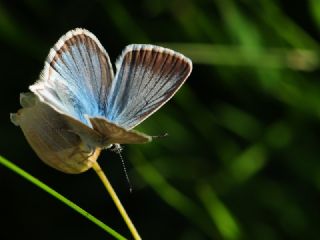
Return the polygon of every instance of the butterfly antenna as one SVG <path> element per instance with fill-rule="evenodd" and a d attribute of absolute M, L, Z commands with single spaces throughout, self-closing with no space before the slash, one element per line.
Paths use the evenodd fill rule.
<path fill-rule="evenodd" d="M 163 138 L 169 136 L 169 134 L 168 133 L 164 133 L 164 134 L 154 136 L 150 136 L 153 138 L 151 139 Z"/>
<path fill-rule="evenodd" d="M 119 145 L 121 144 L 114 144 L 114 149 L 116 152 L 120 157 L 120 158 L 122 165 L 125 175 L 127 181 L 129 186 L 129 190 L 131 194 L 133 190 L 132 185 L 129 178 L 127 171 L 126 165 L 125 164 L 124 159 L 121 153 L 122 149 L 123 148 Z"/>

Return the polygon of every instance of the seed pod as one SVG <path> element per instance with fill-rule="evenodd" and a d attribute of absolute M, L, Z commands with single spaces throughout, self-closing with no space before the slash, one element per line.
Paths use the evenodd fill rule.
<path fill-rule="evenodd" d="M 75 132 L 63 115 L 59 113 L 44 103 L 40 102 L 38 98 L 32 93 L 22 93 L 20 96 L 20 101 L 22 108 L 17 113 L 11 114 L 11 120 L 15 125 L 20 126 L 27 140 L 40 159 L 51 167 L 66 173 L 80 173 L 88 170 L 97 159 L 100 153 L 101 148 L 91 145 Z"/>

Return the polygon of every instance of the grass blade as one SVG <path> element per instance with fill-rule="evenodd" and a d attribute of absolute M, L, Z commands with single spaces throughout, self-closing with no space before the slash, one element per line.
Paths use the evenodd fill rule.
<path fill-rule="evenodd" d="M 77 205 L 60 194 L 53 189 L 48 186 L 22 169 L 8 160 L 1 156 L 0 157 L 0 164 L 1 164 L 8 168 L 17 174 L 21 176 L 35 185 L 51 195 L 59 200 L 80 214 L 97 225 L 105 231 L 117 239 L 118 239 L 122 240 L 127 239 L 121 235 L 114 230 L 92 215 Z"/>

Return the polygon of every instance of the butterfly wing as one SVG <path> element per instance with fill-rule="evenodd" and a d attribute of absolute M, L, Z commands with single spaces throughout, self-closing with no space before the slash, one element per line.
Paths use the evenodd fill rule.
<path fill-rule="evenodd" d="M 103 137 L 103 141 L 101 141 L 101 146 L 107 146 L 111 144 L 117 143 L 120 144 L 137 144 L 146 143 L 152 141 L 152 137 L 140 132 L 133 130 L 127 130 L 115 124 L 108 121 L 104 118 L 90 118 L 90 121 L 94 130 L 98 133 L 100 133 Z"/>
<path fill-rule="evenodd" d="M 117 72 L 111 88 L 110 95 L 107 102 L 108 106 L 106 113 L 106 118 L 110 121 L 126 129 L 130 129 L 137 125 L 153 113 L 170 99 L 181 86 L 190 74 L 192 70 L 192 64 L 190 60 L 181 54 L 168 49 L 152 45 L 138 45 L 134 44 L 126 47 L 116 64 L 117 68 Z"/>
<path fill-rule="evenodd" d="M 113 78 L 112 66 L 107 53 L 95 36 L 87 30 L 78 28 L 70 31 L 60 38 L 51 50 L 45 62 L 44 68 L 40 76 L 40 80 L 30 87 L 30 90 L 36 94 L 41 100 L 61 113 L 66 114 L 90 126 L 89 120 L 84 117 L 85 114 L 92 116 L 103 116 L 106 108 L 108 107 L 107 98 Z"/>

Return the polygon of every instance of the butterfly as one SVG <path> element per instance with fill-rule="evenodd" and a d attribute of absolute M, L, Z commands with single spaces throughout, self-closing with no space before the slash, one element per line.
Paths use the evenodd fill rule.
<path fill-rule="evenodd" d="M 20 94 L 20 101 L 22 108 L 16 113 L 11 114 L 11 121 L 16 125 L 20 126 L 27 140 L 39 157 L 50 166 L 67 173 L 80 173 L 90 168 L 97 159 L 102 149 L 108 148 L 114 144 L 133 144 L 146 143 L 152 141 L 152 136 L 134 130 L 132 129 L 156 111 L 172 97 L 187 79 L 192 70 L 192 61 L 181 54 L 169 49 L 158 46 L 145 44 L 133 44 L 126 47 L 116 62 L 116 74 L 114 75 L 111 63 L 108 54 L 97 38 L 87 30 L 78 28 L 68 32 L 62 36 L 50 51 L 38 80 L 28 88 L 32 91 Z"/>

